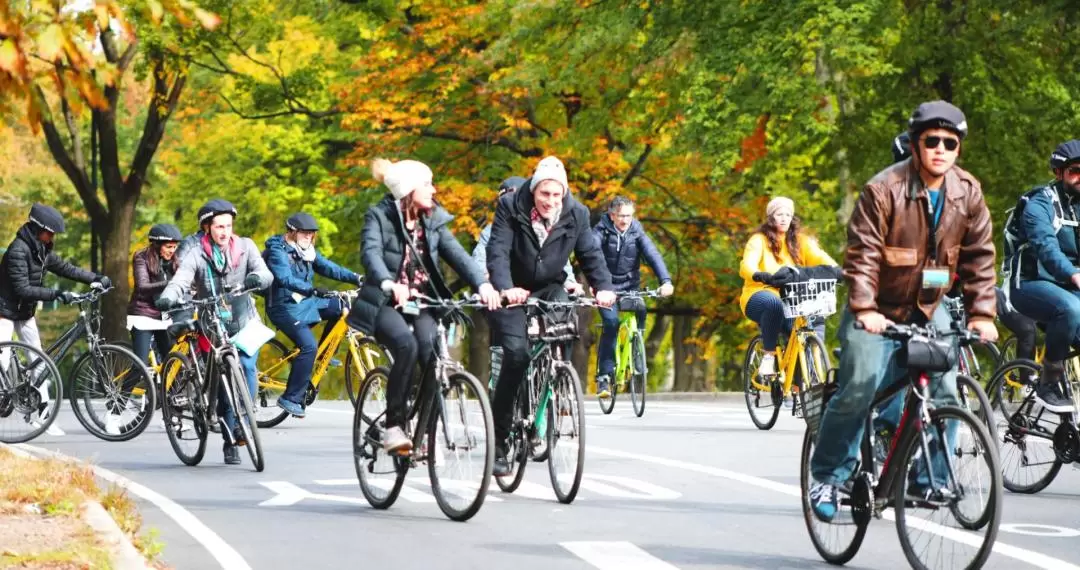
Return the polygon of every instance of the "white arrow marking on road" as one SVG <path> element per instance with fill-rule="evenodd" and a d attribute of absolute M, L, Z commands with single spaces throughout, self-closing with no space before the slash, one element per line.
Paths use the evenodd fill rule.
<path fill-rule="evenodd" d="M 999 530 L 1003 532 L 1008 532 L 1017 534 L 1044 537 L 1065 538 L 1072 538 L 1080 536 L 1080 530 L 1066 527 L 1039 524 L 1023 523 L 1021 524 L 999 524 Z"/>
<path fill-rule="evenodd" d="M 65 432 L 54 424 L 49 427 L 46 431 L 47 434 L 54 436 L 62 436 L 66 435 Z"/>
<path fill-rule="evenodd" d="M 611 475 L 584 474 L 581 486 L 594 492 L 612 497 L 651 500 L 670 500 L 679 498 L 682 494 L 644 481 Z M 628 491 L 599 482 L 604 481 L 619 484 L 634 491 Z"/>
<path fill-rule="evenodd" d="M 261 502 L 258 506 L 287 506 L 295 504 L 310 496 L 307 491 L 290 483 L 281 481 L 274 481 L 270 482 L 260 482 L 264 486 L 277 494 L 270 499 Z"/>
<path fill-rule="evenodd" d="M 475 497 L 475 491 L 479 486 L 477 482 L 445 479 L 439 479 L 443 487 L 449 492 L 465 498 Z M 326 479 L 324 480 L 316 480 L 314 484 L 329 486 L 353 486 L 358 485 L 357 479 Z M 405 483 L 426 489 L 430 488 L 430 479 L 422 477 L 410 477 L 406 479 Z M 435 499 L 419 490 L 414 490 L 426 499 L 417 502 L 431 502 Z M 503 500 L 489 493 L 486 500 L 496 502 Z M 414 491 L 409 487 L 403 487 L 402 494 L 408 500 L 407 492 Z M 389 488 L 389 483 L 384 487 L 381 480 L 378 485 L 385 490 Z"/>
<path fill-rule="evenodd" d="M 602 570 L 678 570 L 678 568 L 653 556 L 629 542 L 561 542 L 561 546 L 593 566 Z"/>

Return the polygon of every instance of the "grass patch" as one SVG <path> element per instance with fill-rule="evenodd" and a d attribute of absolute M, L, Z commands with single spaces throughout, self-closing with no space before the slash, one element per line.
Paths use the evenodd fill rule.
<path fill-rule="evenodd" d="M 145 533 L 141 532 L 142 526 L 142 519 L 134 501 L 130 497 L 125 490 L 112 484 L 100 499 L 102 505 L 117 523 L 120 528 L 131 538 L 133 544 L 147 560 L 152 563 L 156 561 L 163 551 L 164 545 L 159 539 L 157 530 L 152 528 Z"/>

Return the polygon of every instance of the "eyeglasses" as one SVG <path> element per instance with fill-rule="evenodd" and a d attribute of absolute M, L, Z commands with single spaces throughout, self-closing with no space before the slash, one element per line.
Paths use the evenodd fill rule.
<path fill-rule="evenodd" d="M 937 148 L 939 144 L 944 143 L 945 149 L 948 151 L 955 151 L 959 145 L 959 140 L 955 138 L 935 136 L 928 136 L 923 139 L 925 148 L 930 149 Z"/>
<path fill-rule="evenodd" d="M 1080 175 L 1080 166 L 1071 166 L 1066 169 L 1066 173 L 1072 176 L 1076 176 Z"/>

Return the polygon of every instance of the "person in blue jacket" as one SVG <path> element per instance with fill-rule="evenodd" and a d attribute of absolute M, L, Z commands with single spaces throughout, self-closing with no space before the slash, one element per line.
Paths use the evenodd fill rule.
<path fill-rule="evenodd" d="M 601 247 L 615 292 L 635 291 L 641 287 L 640 267 L 643 260 L 650 266 L 661 284 L 659 293 L 663 296 L 670 296 L 674 291 L 671 278 L 660 252 L 645 232 L 640 222 L 634 218 L 635 208 L 633 201 L 625 197 L 619 196 L 612 200 L 607 213 L 593 229 Z M 601 399 L 610 396 L 609 383 L 615 369 L 615 348 L 619 324 L 619 309 L 637 312 L 637 327 L 644 331 L 646 314 L 644 303 L 639 299 L 621 301 L 617 307 L 599 309 L 604 324 L 597 354 L 597 394 Z"/>
<path fill-rule="evenodd" d="M 316 274 L 338 281 L 355 285 L 361 285 L 361 276 L 334 263 L 317 251 L 314 244 L 318 230 L 317 222 L 311 215 L 301 212 L 289 217 L 286 224 L 287 232 L 283 235 L 274 235 L 266 241 L 263 256 L 274 278 L 266 303 L 266 312 L 272 323 L 289 337 L 301 351 L 293 361 L 285 392 L 277 400 L 278 406 L 296 417 L 305 417 L 304 399 L 314 365 L 318 345 L 311 328 L 318 323 L 326 321 L 325 334 L 342 314 L 342 308 L 337 300 L 325 299 L 328 290 L 312 285 Z"/>

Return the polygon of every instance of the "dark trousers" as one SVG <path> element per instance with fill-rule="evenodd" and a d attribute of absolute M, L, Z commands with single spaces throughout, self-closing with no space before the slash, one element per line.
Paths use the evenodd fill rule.
<path fill-rule="evenodd" d="M 320 317 L 325 324 L 321 340 L 317 343 L 312 330 L 313 325 L 308 325 L 289 319 L 271 319 L 274 325 L 291 339 L 300 352 L 292 362 L 286 389 L 281 398 L 303 406 L 305 393 L 310 382 L 318 347 L 341 315 L 341 306 L 336 301 L 319 310 Z"/>
<path fill-rule="evenodd" d="M 418 362 L 426 369 L 433 353 L 436 322 L 433 314 L 429 311 L 423 311 L 417 316 L 404 315 L 389 305 L 382 307 L 376 318 L 375 327 L 375 339 L 390 352 L 394 359 L 388 378 L 386 427 L 404 427 L 407 399 L 412 383 L 414 368 Z"/>
<path fill-rule="evenodd" d="M 162 363 L 170 350 L 173 342 L 167 330 L 143 330 L 132 328 L 130 332 L 133 350 L 136 355 L 149 365 L 149 352 L 153 347 L 158 363 Z"/>

